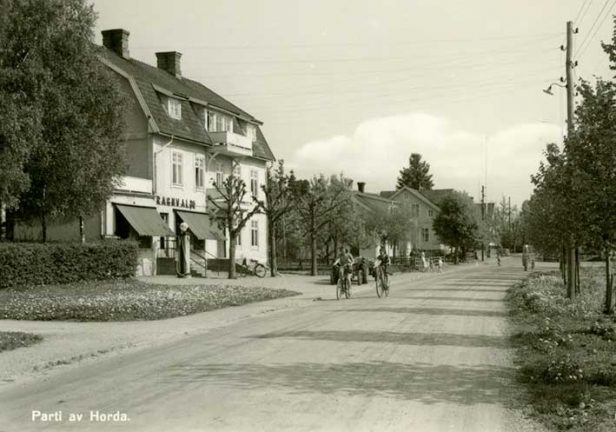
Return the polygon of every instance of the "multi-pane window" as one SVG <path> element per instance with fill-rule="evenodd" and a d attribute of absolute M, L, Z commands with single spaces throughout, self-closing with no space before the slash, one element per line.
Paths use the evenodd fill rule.
<path fill-rule="evenodd" d="M 421 233 L 423 242 L 429 242 L 429 229 L 427 228 L 422 228 Z"/>
<path fill-rule="evenodd" d="M 252 195 L 255 196 L 258 194 L 259 185 L 258 176 L 258 171 L 256 170 L 251 170 L 251 172 L 250 187 Z"/>
<path fill-rule="evenodd" d="M 253 220 L 252 222 L 251 220 L 251 246 L 255 246 L 258 247 L 259 243 L 258 239 L 259 239 L 258 225 L 258 221 Z"/>
<path fill-rule="evenodd" d="M 231 116 L 226 115 L 219 113 L 212 112 L 208 112 L 207 117 L 207 130 L 211 132 L 219 132 L 228 131 L 233 132 L 233 120 Z"/>
<path fill-rule="evenodd" d="M 429 217 L 433 217 L 434 215 L 434 211 L 431 209 L 428 210 L 428 215 Z"/>
<path fill-rule="evenodd" d="M 221 188 L 224 181 L 224 176 L 222 163 L 218 162 L 216 166 L 216 184 Z"/>
<path fill-rule="evenodd" d="M 203 188 L 205 184 L 205 157 L 201 155 L 195 155 L 195 186 L 198 188 Z"/>
<path fill-rule="evenodd" d="M 174 185 L 183 186 L 183 178 L 182 174 L 183 170 L 183 155 L 178 152 L 173 152 L 172 157 L 172 184 Z"/>
<path fill-rule="evenodd" d="M 180 120 L 182 117 L 181 105 L 181 101 L 177 99 L 170 97 L 167 100 L 167 110 L 170 117 L 176 119 Z"/>
<path fill-rule="evenodd" d="M 242 242 L 241 235 L 241 229 L 237 234 L 236 240 L 236 244 L 239 246 L 241 246 Z"/>
<path fill-rule="evenodd" d="M 415 217 L 419 216 L 419 204 L 412 204 L 411 207 L 411 213 L 413 217 Z"/>

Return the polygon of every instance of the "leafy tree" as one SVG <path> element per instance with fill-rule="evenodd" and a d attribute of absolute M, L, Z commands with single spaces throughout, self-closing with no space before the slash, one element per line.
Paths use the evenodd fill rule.
<path fill-rule="evenodd" d="M 20 195 L 29 188 L 30 179 L 24 168 L 34 144 L 40 140 L 41 127 L 40 122 L 41 113 L 39 83 L 47 78 L 45 72 L 39 65 L 39 59 L 33 53 L 38 52 L 45 41 L 35 37 L 39 28 L 43 23 L 43 19 L 34 13 L 34 5 L 22 3 L 12 0 L 0 0 L 0 40 L 2 44 L 0 51 L 0 112 L 0 215 L 4 214 L 3 210 L 17 207 Z M 20 24 L 21 28 L 17 28 L 17 18 L 21 12 L 30 13 L 31 19 L 22 19 Z M 4 235 L 3 225 L 0 229 L 0 240 Z M 13 37 L 16 31 L 20 31 L 20 37 Z"/>
<path fill-rule="evenodd" d="M 350 190 L 336 183 L 332 185 L 331 181 L 322 175 L 313 177 L 310 181 L 306 180 L 298 180 L 292 185 L 294 194 L 295 207 L 301 218 L 301 224 L 303 231 L 309 242 L 310 247 L 311 267 L 310 273 L 313 276 L 317 275 L 317 240 L 319 235 L 322 231 L 329 221 L 331 216 L 338 207 L 346 203 L 350 198 Z"/>
<path fill-rule="evenodd" d="M 603 249 L 605 257 L 605 270 L 606 286 L 605 305 L 604 309 L 606 313 L 613 313 L 612 285 L 610 271 L 610 256 L 616 237 L 616 203 L 614 199 L 616 192 L 616 114 L 616 85 L 612 82 L 598 79 L 594 86 L 583 80 L 578 89 L 583 101 L 576 109 L 576 117 L 577 125 L 575 133 L 567 149 L 567 154 L 570 164 L 574 166 L 573 181 L 584 201 L 582 212 L 577 214 L 584 222 L 584 229 L 588 242 Z"/>
<path fill-rule="evenodd" d="M 48 216 L 83 216 L 99 210 L 100 206 L 111 194 L 118 178 L 125 170 L 124 146 L 121 139 L 124 99 L 116 81 L 98 59 L 93 39 L 95 16 L 92 6 L 84 0 L 3 0 L 8 7 L 8 13 L 3 17 L 7 26 L 2 44 L 11 48 L 0 57 L 9 56 L 9 61 L 2 63 L 16 79 L 12 91 L 33 102 L 26 107 L 37 114 L 38 125 L 27 115 L 24 120 L 26 127 L 35 126 L 32 130 L 35 135 L 30 147 L 26 146 L 11 169 L 19 180 L 12 190 L 20 190 L 18 216 L 24 220 L 40 220 L 45 242 Z M 20 142 L 5 135 L 5 140 L 11 143 L 7 148 L 15 150 Z M 9 119 L 15 116 L 3 113 Z"/>
<path fill-rule="evenodd" d="M 336 256 L 340 245 L 349 245 L 356 248 L 359 248 L 358 236 L 361 229 L 361 219 L 359 215 L 356 211 L 354 203 L 350 198 L 350 191 L 352 187 L 352 180 L 347 178 L 341 174 L 337 176 L 331 176 L 329 180 L 329 185 L 330 193 L 335 195 L 340 191 L 349 191 L 344 193 L 344 197 L 340 201 L 340 205 L 337 206 L 328 217 L 328 222 L 325 226 L 325 255 L 329 258 L 330 255 Z"/>
<path fill-rule="evenodd" d="M 246 183 L 238 176 L 231 174 L 223 180 L 222 184 L 213 183 L 216 193 L 212 193 L 208 194 L 208 202 L 212 204 L 214 208 L 213 214 L 214 218 L 219 224 L 222 230 L 229 232 L 229 256 L 228 279 L 236 279 L 236 271 L 235 252 L 238 236 L 248 221 L 262 209 L 257 198 L 253 196 L 251 200 L 247 199 Z"/>
<path fill-rule="evenodd" d="M 454 192 L 443 198 L 440 204 L 440 211 L 433 221 L 433 229 L 440 239 L 449 246 L 454 248 L 456 264 L 458 257 L 458 250 L 465 254 L 467 250 L 474 247 L 477 243 L 480 237 L 479 230 L 479 224 L 472 200 L 468 195 L 458 192 Z"/>
<path fill-rule="evenodd" d="M 415 153 L 411 153 L 409 160 L 409 166 L 401 170 L 397 182 L 396 188 L 400 189 L 406 186 L 418 190 L 431 190 L 434 185 L 431 174 L 429 174 L 430 166 L 427 162 L 423 161 L 421 154 Z"/>
<path fill-rule="evenodd" d="M 290 186 L 289 188 L 290 177 L 285 173 L 284 166 L 284 161 L 280 160 L 275 170 L 268 166 L 266 172 L 266 179 L 265 184 L 261 186 L 265 197 L 264 200 L 255 199 L 265 214 L 268 222 L 268 248 L 271 276 L 273 277 L 277 275 L 277 261 L 276 238 L 277 226 L 282 217 L 291 210 L 293 203 Z"/>

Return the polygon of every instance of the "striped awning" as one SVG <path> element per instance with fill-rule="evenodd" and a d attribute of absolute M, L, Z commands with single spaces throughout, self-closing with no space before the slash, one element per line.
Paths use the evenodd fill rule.
<path fill-rule="evenodd" d="M 225 235 L 216 222 L 211 220 L 207 214 L 201 213 L 189 212 L 176 210 L 176 212 L 183 222 L 187 223 L 190 231 L 200 240 L 210 239 L 211 240 L 225 240 Z"/>
<path fill-rule="evenodd" d="M 116 207 L 136 232 L 141 236 L 173 236 L 175 235 L 171 229 L 165 223 L 155 208 L 134 206 L 128 205 L 115 204 Z"/>

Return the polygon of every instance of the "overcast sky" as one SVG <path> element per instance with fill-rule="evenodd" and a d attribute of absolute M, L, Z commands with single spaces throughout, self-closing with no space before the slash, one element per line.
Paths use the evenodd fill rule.
<path fill-rule="evenodd" d="M 564 89 L 554 87 L 554 97 L 540 91 L 564 75 L 564 53 L 558 48 L 565 43 L 565 22 L 572 19 L 579 30 L 574 39 L 576 77 L 612 76 L 599 42 L 611 39 L 616 0 L 423 0 L 352 0 L 147 0 L 93 0 L 98 15 L 97 42 L 101 44 L 100 29 L 124 28 L 130 31 L 129 49 L 132 56 L 155 65 L 156 51 L 174 50 L 182 52 L 183 75 L 196 79 L 263 121 L 265 134 L 277 158 L 285 160 L 300 176 L 343 173 L 357 181 L 366 181 L 368 193 L 394 188 L 399 170 L 407 164 L 411 152 L 421 153 L 431 166 L 436 188 L 457 188 L 479 199 L 480 185 L 486 184 L 488 200 L 499 201 L 504 195 L 519 204 L 531 194 L 530 174 L 536 171 L 546 142 L 561 142 L 566 112 Z"/>

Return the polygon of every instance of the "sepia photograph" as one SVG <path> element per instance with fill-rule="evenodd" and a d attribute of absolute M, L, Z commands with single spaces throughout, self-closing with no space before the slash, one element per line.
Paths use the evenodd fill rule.
<path fill-rule="evenodd" d="M 0 432 L 170 432 L 616 432 L 616 326 L 614 277 L 616 262 L 616 0 L 0 0 Z"/>

